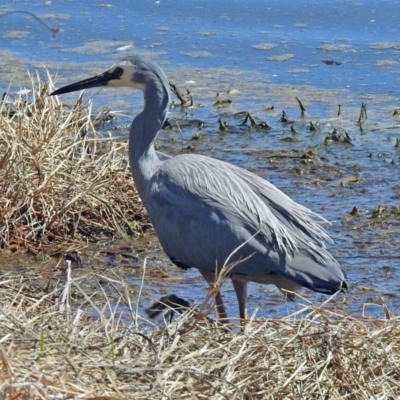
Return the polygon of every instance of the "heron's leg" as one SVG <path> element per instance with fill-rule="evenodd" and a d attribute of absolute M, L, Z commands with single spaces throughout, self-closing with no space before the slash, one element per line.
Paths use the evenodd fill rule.
<path fill-rule="evenodd" d="M 218 290 L 214 297 L 218 314 L 220 319 L 223 320 L 227 321 L 227 315 L 224 304 L 223 303 L 222 297 L 220 293 L 220 290 Z M 216 277 L 214 272 L 205 271 L 200 269 L 200 273 L 209 284 L 214 284 L 215 282 L 215 277 Z"/>
<path fill-rule="evenodd" d="M 242 322 L 248 319 L 247 310 L 247 286 L 248 282 L 232 278 L 232 283 L 235 290 L 239 306 L 239 312 L 240 318 Z"/>

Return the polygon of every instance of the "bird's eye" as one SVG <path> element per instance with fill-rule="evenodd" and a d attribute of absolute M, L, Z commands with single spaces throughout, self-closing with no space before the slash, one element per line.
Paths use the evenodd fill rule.
<path fill-rule="evenodd" d="M 120 78 L 122 75 L 124 71 L 123 70 L 121 67 L 117 67 L 114 71 L 114 74 L 116 78 Z"/>

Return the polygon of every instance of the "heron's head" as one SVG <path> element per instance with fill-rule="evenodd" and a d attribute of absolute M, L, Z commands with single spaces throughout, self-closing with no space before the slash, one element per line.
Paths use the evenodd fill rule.
<path fill-rule="evenodd" d="M 150 83 L 161 82 L 163 85 L 168 87 L 168 81 L 161 69 L 152 61 L 140 56 L 132 56 L 117 63 L 108 70 L 103 73 L 90 78 L 79 81 L 61 88 L 51 93 L 50 95 L 57 95 L 95 87 L 132 87 L 144 91 Z"/>

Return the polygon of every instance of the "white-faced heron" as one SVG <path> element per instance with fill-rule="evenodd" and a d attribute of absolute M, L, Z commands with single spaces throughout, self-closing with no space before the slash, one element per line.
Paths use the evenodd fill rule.
<path fill-rule="evenodd" d="M 209 283 L 213 283 L 216 275 L 229 257 L 229 263 L 235 263 L 229 274 L 237 295 L 240 318 L 246 319 L 247 285 L 248 281 L 276 285 L 280 290 L 292 291 L 301 286 L 326 294 L 332 294 L 347 287 L 341 267 L 325 248 L 324 242 L 331 239 L 319 223 L 323 218 L 295 202 L 269 182 L 252 173 L 226 162 L 198 154 L 183 154 L 161 161 L 156 154 L 154 142 L 166 118 L 170 102 L 169 82 L 157 63 L 140 56 L 132 56 L 119 62 L 104 73 L 58 89 L 51 95 L 56 95 L 93 87 L 130 87 L 140 89 L 144 94 L 144 107 L 142 112 L 135 117 L 130 128 L 129 145 L 129 155 L 132 174 L 139 194 L 148 213 L 162 247 L 172 262 L 182 268 L 197 268 Z M 220 318 L 228 318 L 219 291 L 215 297 Z"/>

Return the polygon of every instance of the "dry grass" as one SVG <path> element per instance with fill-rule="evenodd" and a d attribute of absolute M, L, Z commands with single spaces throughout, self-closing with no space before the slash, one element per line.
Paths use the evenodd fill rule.
<path fill-rule="evenodd" d="M 115 236 L 120 238 L 133 233 L 137 227 L 136 221 L 145 219 L 144 213 L 134 187 L 126 157 L 127 152 L 126 143 L 120 143 L 111 138 L 99 137 L 97 130 L 108 111 L 104 110 L 97 116 L 91 115 L 90 105 L 84 106 L 80 98 L 74 106 L 64 105 L 56 98 L 46 95 L 54 89 L 50 76 L 48 82 L 42 83 L 39 78 L 32 78 L 32 91 L 16 99 L 7 93 L 0 105 L 0 248 L 16 249 L 25 248 L 35 253 L 50 246 L 70 240 L 99 240 Z"/>
<path fill-rule="evenodd" d="M 400 394 L 400 330 L 398 318 L 382 320 L 351 317 L 324 306 L 306 306 L 301 315 L 294 315 L 278 320 L 254 320 L 249 322 L 242 333 L 233 332 L 190 310 L 164 328 L 151 327 L 135 313 L 136 305 L 130 304 L 129 287 L 117 278 L 87 276 L 74 279 L 65 277 L 65 285 L 48 286 L 45 291 L 38 290 L 34 277 L 8 275 L 0 276 L 0 399 L 267 399 L 398 399 Z M 86 279 L 99 280 L 97 295 L 86 293 L 83 289 Z M 103 290 L 106 281 L 114 286 L 120 297 L 116 304 L 115 296 L 109 298 Z M 124 316 L 116 313 L 117 303 L 126 305 Z"/>

